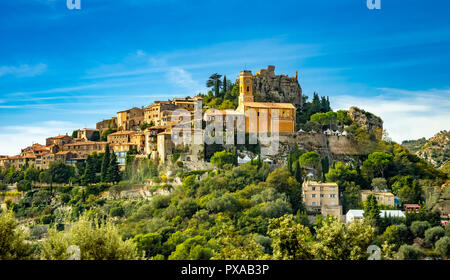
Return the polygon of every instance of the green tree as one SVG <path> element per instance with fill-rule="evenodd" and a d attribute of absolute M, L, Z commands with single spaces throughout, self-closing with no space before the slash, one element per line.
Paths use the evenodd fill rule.
<path fill-rule="evenodd" d="M 417 237 L 423 238 L 426 230 L 430 228 L 431 226 L 429 222 L 427 221 L 415 221 L 411 223 L 410 229 L 416 238 Z"/>
<path fill-rule="evenodd" d="M 385 178 L 373 178 L 372 181 L 371 186 L 372 186 L 374 190 L 378 191 L 383 190 L 387 188 L 387 182 Z"/>
<path fill-rule="evenodd" d="M 214 87 L 214 96 L 216 97 L 220 97 L 220 89 L 222 86 L 222 81 L 219 79 L 223 76 L 216 73 L 212 75 L 211 75 L 207 81 L 205 86 L 209 88 Z"/>
<path fill-rule="evenodd" d="M 162 236 L 158 233 L 154 233 L 140 234 L 136 235 L 133 239 L 133 241 L 136 245 L 139 252 L 144 253 L 146 258 L 151 258 L 149 257 L 155 256 L 162 253 Z"/>
<path fill-rule="evenodd" d="M 367 174 L 373 176 L 379 176 L 384 178 L 385 176 L 384 172 L 389 165 L 392 164 L 393 156 L 390 154 L 382 152 L 374 152 L 368 156 L 368 159 L 363 162 L 363 171 Z"/>
<path fill-rule="evenodd" d="M 440 254 L 443 258 L 450 258 L 450 237 L 446 236 L 438 240 L 435 244 L 435 248 L 436 252 Z"/>
<path fill-rule="evenodd" d="M 274 260 L 309 260 L 313 259 L 312 247 L 313 237 L 308 227 L 294 222 L 294 215 L 285 215 L 276 219 L 269 220 L 268 233 L 272 239 L 273 255 Z"/>
<path fill-rule="evenodd" d="M 433 247 L 436 242 L 445 235 L 445 231 L 443 227 L 439 226 L 435 226 L 437 227 L 433 227 L 426 230 L 424 234 L 425 239 L 424 240 L 426 244 L 430 247 Z"/>
<path fill-rule="evenodd" d="M 187 239 L 182 243 L 177 245 L 175 251 L 169 256 L 168 260 L 209 260 L 213 256 L 213 252 L 210 248 L 206 246 L 207 242 L 206 237 L 198 235 Z"/>
<path fill-rule="evenodd" d="M 234 164 L 236 160 L 235 155 L 232 153 L 225 150 L 222 150 L 224 151 L 214 153 L 210 160 L 212 164 L 220 169 L 222 169 L 223 168 L 225 164 Z"/>
<path fill-rule="evenodd" d="M 74 130 L 72 133 L 72 138 L 78 138 L 78 130 Z"/>
<path fill-rule="evenodd" d="M 323 260 L 362 260 L 367 259 L 367 248 L 373 240 L 375 236 L 375 232 L 374 228 L 367 224 L 356 221 L 347 225 L 341 222 L 336 218 L 329 215 L 320 228 L 316 228 L 316 241 L 314 245 L 313 250 L 316 259 Z"/>
<path fill-rule="evenodd" d="M 270 259 L 270 256 L 264 253 L 264 248 L 259 244 L 255 241 L 255 235 L 251 235 L 243 236 L 238 233 L 233 226 L 224 226 L 219 232 L 217 238 L 217 244 L 219 248 L 219 251 L 215 253 L 212 259 L 221 260 L 266 260 Z"/>
<path fill-rule="evenodd" d="M 111 160 L 110 157 L 110 153 L 109 144 L 106 144 L 105 151 L 105 152 L 103 155 L 102 163 L 101 168 L 101 178 L 102 182 L 107 182 L 107 174 L 109 166 Z"/>
<path fill-rule="evenodd" d="M 24 175 L 24 179 L 32 182 L 36 182 L 39 181 L 39 177 L 40 171 L 37 169 L 32 165 L 33 166 L 28 167 L 25 171 Z"/>
<path fill-rule="evenodd" d="M 365 220 L 366 220 L 371 224 L 375 226 L 381 225 L 380 224 L 381 219 L 380 215 L 380 211 L 376 197 L 371 194 L 367 196 L 367 198 L 364 209 L 364 213 L 363 215 Z"/>
<path fill-rule="evenodd" d="M 111 153 L 110 161 L 109 166 L 107 170 L 107 182 L 110 182 L 115 183 L 120 181 L 121 179 L 121 177 L 118 164 L 116 155 L 115 153 Z"/>
<path fill-rule="evenodd" d="M 405 244 L 400 247 L 397 255 L 398 259 L 403 260 L 418 260 L 422 258 L 423 258 L 424 254 L 422 250 L 412 245 L 407 245 Z"/>
<path fill-rule="evenodd" d="M 80 248 L 81 260 L 129 260 L 138 259 L 137 249 L 135 243 L 130 240 L 123 241 L 122 237 L 119 233 L 117 228 L 109 221 L 105 222 L 97 219 L 90 218 L 86 215 L 82 215 L 78 221 L 72 224 L 69 231 L 59 232 L 56 228 L 50 229 L 48 238 L 43 241 L 41 245 L 41 259 L 46 260 L 67 260 L 69 256 L 67 252 L 67 248 L 72 245 L 76 245 Z"/>
<path fill-rule="evenodd" d="M 14 214 L 10 211 L 5 211 L 0 214 L 0 260 L 21 260 L 28 259 L 32 258 L 32 249 L 30 244 L 26 240 L 26 235 L 18 226 L 14 218 Z"/>
<path fill-rule="evenodd" d="M 96 167 L 95 160 L 92 155 L 88 155 L 86 161 L 86 163 L 85 172 L 83 176 L 83 180 L 84 184 L 91 184 L 96 183 L 97 178 L 96 177 Z"/>

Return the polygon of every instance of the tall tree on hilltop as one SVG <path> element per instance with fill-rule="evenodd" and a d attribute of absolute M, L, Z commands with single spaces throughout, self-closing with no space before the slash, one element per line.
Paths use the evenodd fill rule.
<path fill-rule="evenodd" d="M 223 89 L 224 95 L 226 94 L 228 90 L 227 86 L 227 82 L 226 75 L 224 75 L 223 84 Z"/>
<path fill-rule="evenodd" d="M 119 182 L 121 178 L 118 164 L 116 155 L 114 154 L 116 153 L 111 153 L 110 161 L 107 173 L 107 181 L 110 182 L 114 183 Z"/>
<path fill-rule="evenodd" d="M 102 162 L 101 171 L 101 178 L 102 182 L 106 182 L 107 180 L 107 173 L 110 162 L 110 155 L 109 144 L 106 144 L 105 151 Z"/>
<path fill-rule="evenodd" d="M 96 182 L 96 168 L 95 159 L 90 155 L 87 156 L 86 163 L 85 172 L 83 178 L 83 182 L 86 184 L 91 184 Z"/>
<path fill-rule="evenodd" d="M 318 94 L 315 92 L 314 91 L 313 98 L 310 108 L 310 113 L 311 115 L 317 113 L 317 112 L 321 112 L 322 106 L 322 104 Z"/>
<path fill-rule="evenodd" d="M 214 87 L 214 91 L 215 97 L 219 97 L 220 93 L 220 89 L 222 86 L 222 81 L 219 79 L 223 76 L 215 72 L 215 74 L 211 75 L 208 80 L 207 79 L 206 86 L 209 88 Z"/>

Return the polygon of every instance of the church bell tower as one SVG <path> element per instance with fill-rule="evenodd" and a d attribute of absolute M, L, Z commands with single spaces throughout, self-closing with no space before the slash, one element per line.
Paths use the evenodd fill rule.
<path fill-rule="evenodd" d="M 242 72 L 241 70 L 239 77 L 240 85 L 239 106 L 239 107 L 243 106 L 244 101 L 245 102 L 254 102 L 253 91 L 253 76 L 250 70 L 244 70 Z"/>

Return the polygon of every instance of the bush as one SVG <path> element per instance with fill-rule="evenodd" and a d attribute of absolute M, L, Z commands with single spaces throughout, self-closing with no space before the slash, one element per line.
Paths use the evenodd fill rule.
<path fill-rule="evenodd" d="M 111 208 L 110 212 L 110 216 L 113 217 L 122 217 L 124 214 L 124 209 L 120 206 L 116 206 L 112 208 Z"/>
<path fill-rule="evenodd" d="M 446 258 L 450 258 L 450 237 L 446 236 L 438 240 L 435 244 L 435 248 L 436 252 L 440 254 L 442 257 Z"/>
<path fill-rule="evenodd" d="M 65 193 L 64 193 L 60 195 L 60 199 L 62 203 L 67 204 L 69 202 L 71 198 L 69 194 Z"/>
<path fill-rule="evenodd" d="M 44 224 L 51 224 L 54 220 L 54 216 L 52 215 L 45 215 L 41 217 L 41 223 Z"/>
<path fill-rule="evenodd" d="M 415 237 L 418 237 L 423 238 L 426 230 L 431 227 L 430 223 L 426 221 L 413 221 L 410 227 L 411 232 L 413 233 Z"/>
<path fill-rule="evenodd" d="M 17 185 L 17 189 L 18 191 L 25 192 L 31 190 L 32 186 L 32 183 L 30 181 L 26 180 L 21 180 Z"/>
<path fill-rule="evenodd" d="M 414 246 L 410 245 L 402 245 L 399 250 L 397 255 L 400 260 L 417 260 L 423 258 L 424 254 L 420 249 Z"/>
<path fill-rule="evenodd" d="M 441 226 L 437 226 L 437 227 L 430 228 L 425 231 L 425 241 L 428 246 L 433 247 L 436 242 L 445 235 L 445 230 Z"/>

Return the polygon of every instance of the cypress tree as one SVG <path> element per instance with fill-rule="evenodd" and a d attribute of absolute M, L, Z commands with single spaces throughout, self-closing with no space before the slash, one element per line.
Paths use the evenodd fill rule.
<path fill-rule="evenodd" d="M 87 184 L 95 183 L 96 179 L 95 161 L 91 155 L 88 155 L 86 162 L 86 166 L 83 181 Z"/>
<path fill-rule="evenodd" d="M 102 182 L 106 182 L 107 180 L 107 173 L 110 161 L 110 155 L 109 144 L 106 144 L 105 151 L 104 155 L 103 156 L 101 168 L 101 178 Z"/>
<path fill-rule="evenodd" d="M 369 220 L 369 222 L 370 222 L 376 226 L 376 225 L 380 225 L 381 218 L 380 217 L 380 210 L 377 201 L 376 197 L 371 194 L 367 196 L 367 198 L 366 203 L 364 209 L 364 215 L 363 213 L 364 218 Z"/>
<path fill-rule="evenodd" d="M 303 180 L 302 177 L 302 173 L 303 169 L 301 168 L 298 160 L 293 163 L 293 174 L 296 180 L 297 180 L 301 185 Z"/>
<path fill-rule="evenodd" d="M 225 74 L 223 81 L 223 88 L 224 96 L 226 95 L 227 91 L 227 81 L 226 76 Z"/>
<path fill-rule="evenodd" d="M 115 183 L 120 181 L 120 173 L 116 155 L 114 154 L 116 153 L 111 153 L 110 161 L 107 173 L 107 182 L 110 182 Z"/>

